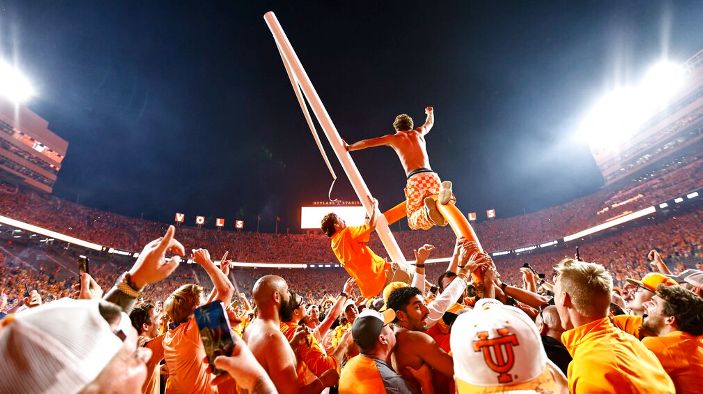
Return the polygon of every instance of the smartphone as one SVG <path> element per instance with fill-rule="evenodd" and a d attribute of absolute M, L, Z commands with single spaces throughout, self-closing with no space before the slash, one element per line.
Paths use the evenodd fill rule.
<path fill-rule="evenodd" d="M 78 263 L 79 275 L 83 275 L 81 274 L 83 273 L 89 274 L 89 260 L 86 256 L 80 255 L 78 258 Z"/>
<path fill-rule="evenodd" d="M 195 317 L 200 333 L 201 338 L 211 370 L 216 376 L 224 372 L 215 368 L 214 363 L 215 358 L 222 355 L 227 356 L 231 355 L 235 345 L 231 335 L 230 326 L 225 308 L 222 302 L 218 300 L 195 309 Z"/>
<path fill-rule="evenodd" d="M 580 255 L 579 248 L 580 247 L 576 246 L 575 251 L 575 256 L 577 261 L 582 261 Z"/>
<path fill-rule="evenodd" d="M 30 292 L 26 284 L 24 284 L 25 291 L 24 293 L 24 297 L 30 297 Z"/>

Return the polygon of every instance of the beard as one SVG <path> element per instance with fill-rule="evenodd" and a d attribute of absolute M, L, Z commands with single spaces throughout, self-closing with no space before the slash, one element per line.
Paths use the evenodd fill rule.
<path fill-rule="evenodd" d="M 292 302 L 290 298 L 287 300 L 281 300 L 281 304 L 279 308 L 279 314 L 280 320 L 284 322 L 288 322 L 292 321 L 294 309 L 292 307 Z"/>

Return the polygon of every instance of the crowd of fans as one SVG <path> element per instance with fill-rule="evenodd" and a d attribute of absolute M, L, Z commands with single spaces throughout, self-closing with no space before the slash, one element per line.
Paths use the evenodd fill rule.
<path fill-rule="evenodd" d="M 384 392 L 437 393 L 532 389 L 558 393 L 623 392 L 698 392 L 696 381 L 703 370 L 703 297 L 699 228 L 703 210 L 695 209 L 679 215 L 651 221 L 581 244 L 581 257 L 601 264 L 565 257 L 566 248 L 494 261 L 473 243 L 454 239 L 450 265 L 425 263 L 434 249 L 422 246 L 413 274 L 431 282 L 390 282 L 378 295 L 362 297 L 355 282 L 336 269 L 232 269 L 226 260 L 217 267 L 208 251 L 177 241 L 178 232 L 171 226 L 164 236 L 146 244 L 135 263 L 125 257 L 96 257 L 88 275 L 69 265 L 75 251 L 3 239 L 0 260 L 3 268 L 0 331 L 0 352 L 4 353 L 0 375 L 0 392 L 22 385 L 26 392 L 118 391 L 123 392 L 309 392 L 336 391 L 343 393 Z M 212 315 L 203 321 L 203 310 L 220 311 L 230 331 L 224 340 Z M 52 337 L 51 351 L 30 337 L 36 326 L 44 328 L 42 335 Z M 502 360 L 483 347 L 511 346 L 509 360 Z M 188 246 L 195 264 L 180 264 Z M 662 248 L 665 258 L 650 248 Z M 90 357 L 85 349 L 100 349 Z M 693 262 L 698 269 L 686 269 Z"/>
<path fill-rule="evenodd" d="M 414 259 L 412 281 L 390 281 L 379 294 L 362 294 L 363 284 L 340 267 L 296 269 L 232 267 L 230 261 L 277 263 L 337 263 L 327 235 L 236 232 L 173 226 L 113 214 L 0 183 L 0 214 L 100 244 L 128 251 L 142 250 L 138 258 L 82 250 L 57 242 L 53 244 L 0 227 L 0 392 L 77 392 L 293 392 L 387 392 L 434 393 L 523 390 L 559 393 L 622 392 L 700 392 L 696 382 L 703 370 L 703 275 L 703 207 L 698 204 L 645 218 L 576 242 L 556 246 L 492 258 L 475 244 L 456 238 L 449 227 L 393 233 L 407 259 Z M 506 250 L 554 239 L 697 188 L 703 176 L 703 159 L 687 156 L 618 191 L 605 189 L 571 203 L 518 217 L 474 224 L 484 251 Z M 88 254 L 90 272 L 79 272 L 78 256 Z M 383 256 L 384 248 L 374 235 L 367 246 Z M 451 256 L 450 264 L 425 262 L 428 258 Z M 206 326 L 216 321 L 220 312 L 228 328 Z"/>

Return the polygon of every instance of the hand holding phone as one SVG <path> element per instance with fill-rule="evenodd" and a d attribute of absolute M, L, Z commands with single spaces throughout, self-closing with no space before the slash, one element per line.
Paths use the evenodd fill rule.
<path fill-rule="evenodd" d="M 80 277 L 82 273 L 90 274 L 89 269 L 89 260 L 86 256 L 80 255 L 77 261 L 78 265 L 79 275 Z"/>
<path fill-rule="evenodd" d="M 218 300 L 200 307 L 195 310 L 195 317 L 200 333 L 201 338 L 211 371 L 216 375 L 220 375 L 223 371 L 215 367 L 214 360 L 219 356 L 231 356 L 235 346 L 230 329 L 230 325 L 228 319 L 223 303 Z"/>

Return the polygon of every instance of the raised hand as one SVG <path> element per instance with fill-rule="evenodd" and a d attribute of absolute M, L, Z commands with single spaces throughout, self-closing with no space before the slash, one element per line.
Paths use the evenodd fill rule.
<path fill-rule="evenodd" d="M 435 250 L 435 246 L 428 244 L 424 244 L 423 246 L 418 249 L 414 251 L 415 255 L 416 261 L 420 260 L 424 261 L 428 258 L 431 253 L 431 252 Z"/>
<path fill-rule="evenodd" d="M 348 295 L 351 294 L 351 293 L 356 285 L 356 281 L 354 278 L 350 278 L 346 280 L 346 281 L 343 288 L 343 292 Z"/>
<path fill-rule="evenodd" d="M 132 281 L 137 287 L 142 288 L 146 285 L 158 282 L 169 276 L 178 266 L 181 260 L 180 256 L 185 256 L 185 250 L 182 244 L 174 238 L 175 232 L 175 227 L 170 225 L 164 237 L 152 241 L 144 247 L 137 260 L 129 272 Z M 168 250 L 175 255 L 168 259 L 164 256 Z"/>
<path fill-rule="evenodd" d="M 80 280 L 80 289 L 78 299 L 100 299 L 103 295 L 103 291 L 96 281 L 88 274 L 84 272 L 85 273 L 81 273 Z"/>

